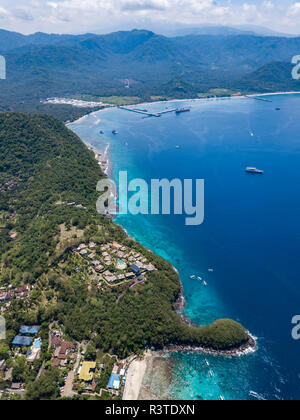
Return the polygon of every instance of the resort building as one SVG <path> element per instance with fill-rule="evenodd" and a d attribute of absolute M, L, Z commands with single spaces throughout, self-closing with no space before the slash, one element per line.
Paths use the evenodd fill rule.
<path fill-rule="evenodd" d="M 108 389 L 113 390 L 119 390 L 120 386 L 120 376 L 119 374 L 115 374 L 113 373 L 110 377 L 108 385 Z"/>
<path fill-rule="evenodd" d="M 79 377 L 80 380 L 88 383 L 93 381 L 93 380 L 95 373 L 96 366 L 96 362 L 84 362 L 80 370 Z"/>

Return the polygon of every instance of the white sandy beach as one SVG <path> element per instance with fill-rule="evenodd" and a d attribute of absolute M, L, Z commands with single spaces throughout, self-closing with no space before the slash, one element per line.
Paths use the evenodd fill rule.
<path fill-rule="evenodd" d="M 143 359 L 137 358 L 131 363 L 126 376 L 127 377 L 124 391 L 123 400 L 131 400 L 135 401 L 138 400 L 142 385 L 144 376 L 146 372 L 148 362 L 151 357 L 151 351 L 147 351 Z"/>

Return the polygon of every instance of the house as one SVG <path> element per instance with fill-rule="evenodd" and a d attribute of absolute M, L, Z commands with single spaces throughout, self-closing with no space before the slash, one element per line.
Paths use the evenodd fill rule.
<path fill-rule="evenodd" d="M 80 251 L 80 255 L 83 256 L 87 255 L 88 253 L 86 249 L 84 249 Z"/>
<path fill-rule="evenodd" d="M 51 347 L 52 345 L 53 349 L 57 349 L 57 348 L 61 347 L 63 340 L 59 337 L 55 336 L 52 336 L 51 341 Z"/>
<path fill-rule="evenodd" d="M 72 342 L 67 342 L 63 341 L 60 348 L 58 356 L 58 359 L 63 360 L 65 360 L 66 359 L 69 352 L 69 350 L 73 349 L 73 351 L 75 347 Z"/>
<path fill-rule="evenodd" d="M 110 283 L 112 282 L 115 282 L 117 279 L 117 277 L 113 275 L 114 276 L 107 276 L 106 275 L 105 280 Z"/>
<path fill-rule="evenodd" d="M 12 391 L 19 391 L 21 388 L 21 383 L 12 383 L 11 388 Z"/>
<path fill-rule="evenodd" d="M 145 268 L 148 272 L 152 272 L 156 271 L 156 267 L 155 269 L 154 265 L 150 264 L 148 265 L 146 265 Z"/>
<path fill-rule="evenodd" d="M 118 374 L 112 374 L 110 377 L 108 384 L 108 389 L 113 390 L 119 390 L 120 386 L 120 375 Z"/>
<path fill-rule="evenodd" d="M 15 290 L 16 293 L 24 293 L 29 291 L 30 290 L 30 286 L 26 285 L 22 286 L 16 289 Z"/>
<path fill-rule="evenodd" d="M 96 362 L 83 362 L 80 372 L 79 377 L 80 380 L 86 382 L 92 382 L 94 377 L 96 366 Z"/>
<path fill-rule="evenodd" d="M 120 363 L 117 370 L 117 374 L 121 375 L 120 374 L 120 373 L 124 368 L 124 364 L 121 363 L 121 365 Z"/>
<path fill-rule="evenodd" d="M 89 245 L 89 249 L 94 249 L 96 246 L 97 245 L 93 242 L 90 242 Z"/>
<path fill-rule="evenodd" d="M 139 276 L 141 274 L 140 269 L 138 266 L 133 264 L 133 265 L 130 266 L 130 267 L 134 273 L 135 275 Z"/>
<path fill-rule="evenodd" d="M 92 265 L 95 267 L 99 266 L 101 264 L 100 261 L 96 260 L 94 260 L 93 262 L 92 260 Z"/>
<path fill-rule="evenodd" d="M 9 301 L 13 298 L 13 294 L 10 292 L 6 293 L 4 293 L 0 295 L 0 303 L 8 302 Z"/>

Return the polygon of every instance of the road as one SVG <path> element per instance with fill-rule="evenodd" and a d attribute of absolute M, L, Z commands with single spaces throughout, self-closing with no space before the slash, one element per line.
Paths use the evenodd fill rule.
<path fill-rule="evenodd" d="M 68 376 L 67 377 L 64 389 L 64 392 L 62 393 L 62 397 L 67 397 L 71 398 L 75 393 L 73 391 L 73 385 L 75 377 L 79 367 L 81 357 L 80 346 L 79 347 L 79 348 L 75 365 L 73 370 L 69 372 Z"/>

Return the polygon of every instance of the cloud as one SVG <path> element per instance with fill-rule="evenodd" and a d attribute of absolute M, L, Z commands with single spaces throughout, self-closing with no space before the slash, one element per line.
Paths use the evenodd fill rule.
<path fill-rule="evenodd" d="M 287 15 L 290 16 L 298 16 L 300 13 L 300 2 L 296 2 L 298 3 L 295 3 L 289 7 Z"/>
<path fill-rule="evenodd" d="M 163 4 L 163 2 L 152 0 L 134 0 L 132 1 L 125 1 L 121 6 L 121 10 L 126 11 L 149 11 L 153 10 L 162 11 L 166 10 L 166 5 Z"/>
<path fill-rule="evenodd" d="M 0 6 L 0 19 L 7 18 L 10 14 L 8 10 L 3 7 Z"/>
<path fill-rule="evenodd" d="M 33 16 L 28 10 L 21 8 L 17 8 L 13 10 L 13 14 L 15 18 L 26 21 L 30 22 L 35 20 Z"/>
<path fill-rule="evenodd" d="M 266 26 L 276 30 L 298 33 L 299 29 L 300 2 L 293 0 L 168 0 L 13 0 L 1 0 L 0 14 L 1 24 L 6 29 L 30 33 L 37 31 L 52 32 L 71 32 L 75 33 L 92 32 L 104 32 L 135 27 L 151 28 L 151 23 L 163 29 L 165 23 L 198 25 L 202 24 L 225 25 L 231 26 L 235 25 L 252 24 Z"/>

